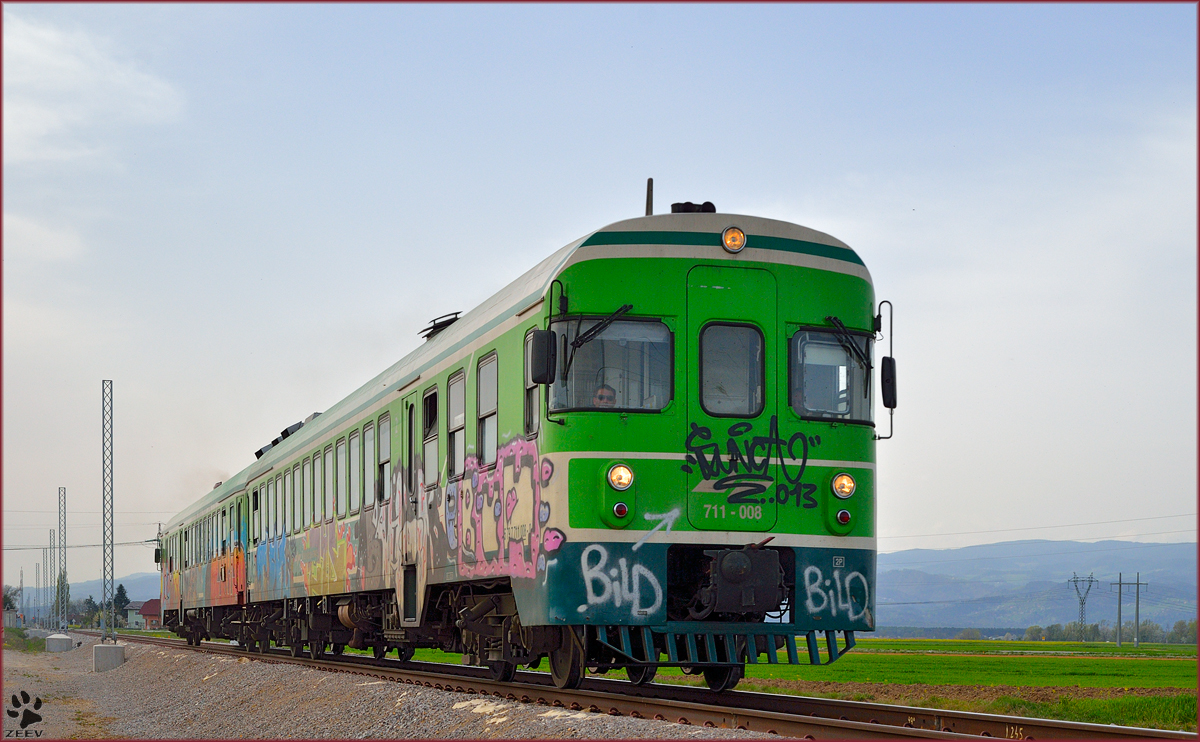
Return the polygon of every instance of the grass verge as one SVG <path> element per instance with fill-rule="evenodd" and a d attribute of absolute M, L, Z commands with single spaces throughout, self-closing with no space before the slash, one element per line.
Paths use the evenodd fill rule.
<path fill-rule="evenodd" d="M 18 628 L 6 628 L 4 631 L 4 637 L 3 648 L 27 652 L 41 652 L 45 651 L 45 639 L 36 637 L 28 637 L 24 629 Z"/>

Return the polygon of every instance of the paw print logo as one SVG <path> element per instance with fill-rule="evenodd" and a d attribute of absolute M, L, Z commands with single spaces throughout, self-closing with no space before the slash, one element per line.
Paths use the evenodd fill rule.
<path fill-rule="evenodd" d="M 8 716 L 15 719 L 20 717 L 20 728 L 23 729 L 42 720 L 42 716 L 34 712 L 42 707 L 42 700 L 38 697 L 34 697 L 32 707 L 28 706 L 32 700 L 27 692 L 21 691 L 19 698 L 15 693 L 11 698 L 11 708 L 7 709 Z"/>

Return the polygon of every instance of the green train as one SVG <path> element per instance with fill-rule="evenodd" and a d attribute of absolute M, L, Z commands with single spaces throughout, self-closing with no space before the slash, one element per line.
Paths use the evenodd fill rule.
<path fill-rule="evenodd" d="M 333 407 L 289 427 L 256 453 L 255 462 L 175 516 L 159 537 L 163 623 L 190 642 L 228 637 L 248 651 L 266 652 L 272 644 L 314 657 L 354 647 L 407 660 L 419 646 L 456 652 L 502 681 L 546 659 L 556 686 L 577 687 L 586 674 L 622 669 L 639 685 L 666 665 L 701 675 L 714 691 L 735 686 L 748 662 L 829 663 L 854 646 L 854 633 L 875 629 L 875 383 L 889 412 L 895 407 L 895 366 L 889 354 L 874 380 L 874 343 L 882 326 L 868 270 L 853 249 L 827 234 L 782 221 L 716 212 L 712 205 L 685 203 L 671 212 L 616 222 L 564 246 L 467 314 L 438 318 L 425 330 L 423 344 Z"/>

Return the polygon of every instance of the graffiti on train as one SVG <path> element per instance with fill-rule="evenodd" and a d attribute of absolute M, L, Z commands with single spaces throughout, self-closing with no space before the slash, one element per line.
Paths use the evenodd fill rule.
<path fill-rule="evenodd" d="M 445 513 L 446 547 L 457 555 L 457 571 L 460 576 L 473 577 L 496 575 L 531 578 L 546 570 L 547 561 L 565 542 L 566 536 L 560 529 L 547 526 L 551 516 L 551 505 L 543 500 L 542 493 L 554 477 L 554 467 L 551 460 L 539 457 L 535 442 L 517 438 L 499 448 L 494 465 L 483 466 L 475 456 L 467 459 L 463 478 L 447 489 Z M 451 544 L 448 537 L 455 533 L 455 543 Z"/>
<path fill-rule="evenodd" d="M 578 612 L 583 613 L 596 606 L 611 606 L 618 609 L 627 608 L 631 617 L 649 616 L 659 610 L 663 603 L 663 590 L 657 578 L 651 570 L 636 561 L 631 565 L 626 557 L 619 558 L 610 566 L 608 549 L 603 545 L 593 544 L 583 549 L 580 558 L 580 566 L 586 590 L 586 602 L 578 607 Z"/>
<path fill-rule="evenodd" d="M 869 624 L 871 620 L 868 611 L 870 600 L 870 590 L 867 578 L 860 571 L 845 571 L 841 569 L 834 569 L 828 578 L 818 566 L 810 565 L 803 570 L 803 585 L 805 593 L 804 608 L 810 616 L 828 612 L 833 617 L 843 614 L 853 621 L 865 618 Z"/>
<path fill-rule="evenodd" d="M 771 416 L 766 435 L 754 434 L 754 424 L 749 422 L 738 422 L 728 428 L 723 442 L 716 437 L 710 428 L 693 423 L 685 439 L 686 461 L 680 468 L 689 475 L 697 471 L 705 482 L 711 481 L 715 490 L 727 492 L 727 503 L 732 504 L 762 505 L 770 502 L 782 505 L 791 502 L 802 508 L 815 508 L 818 502 L 813 495 L 817 485 L 801 481 L 808 463 L 809 449 L 821 445 L 820 436 L 809 436 L 798 432 L 785 439 L 779 432 L 777 416 Z M 769 470 L 773 462 L 779 475 L 773 476 Z"/>

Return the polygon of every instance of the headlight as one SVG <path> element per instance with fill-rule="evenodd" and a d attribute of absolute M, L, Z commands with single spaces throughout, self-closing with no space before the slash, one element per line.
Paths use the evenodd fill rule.
<path fill-rule="evenodd" d="M 832 480 L 832 489 L 834 494 L 839 498 L 844 499 L 848 498 L 854 494 L 856 487 L 856 483 L 853 477 L 846 473 L 840 473 Z"/>
<path fill-rule="evenodd" d="M 608 480 L 611 486 L 618 491 L 622 491 L 627 489 L 632 485 L 633 479 L 633 474 L 630 468 L 623 464 L 617 464 L 610 468 L 608 472 Z"/>
<path fill-rule="evenodd" d="M 727 227 L 722 234 L 722 240 L 724 248 L 731 253 L 738 253 L 743 249 L 746 243 L 746 237 L 744 232 L 740 228 L 734 227 Z"/>

